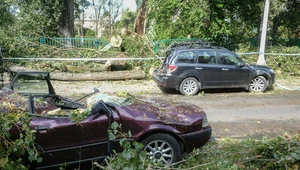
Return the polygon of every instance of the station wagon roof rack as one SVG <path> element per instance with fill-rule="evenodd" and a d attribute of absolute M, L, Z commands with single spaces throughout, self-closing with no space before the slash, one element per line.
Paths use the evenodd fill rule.
<path fill-rule="evenodd" d="M 174 43 L 170 45 L 169 49 L 180 48 L 178 47 L 193 48 L 191 47 L 198 48 L 209 48 L 216 49 L 227 50 L 229 49 L 219 46 L 215 46 L 211 45 L 215 42 L 208 42 L 198 39 L 194 40 L 189 40 L 177 43 L 177 42 Z"/>
<path fill-rule="evenodd" d="M 185 46 L 190 48 L 194 46 L 209 47 L 211 47 L 211 42 L 206 42 L 198 39 L 196 40 L 189 40 L 177 43 L 173 43 L 170 47 L 171 48 L 173 48 Z"/>

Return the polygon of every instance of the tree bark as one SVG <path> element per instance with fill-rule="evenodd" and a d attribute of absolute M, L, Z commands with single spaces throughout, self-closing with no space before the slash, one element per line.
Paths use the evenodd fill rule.
<path fill-rule="evenodd" d="M 143 0 L 140 8 L 139 9 L 137 17 L 135 18 L 134 25 L 134 29 L 135 33 L 140 34 L 138 35 L 143 35 L 145 34 L 146 20 L 146 10 L 147 10 L 146 6 L 147 0 Z"/>
<path fill-rule="evenodd" d="M 62 14 L 61 15 L 59 19 L 58 26 L 58 34 L 64 37 L 69 38 L 73 38 L 74 36 L 74 0 L 63 0 Z"/>
<path fill-rule="evenodd" d="M 93 73 L 75 73 L 55 72 L 51 72 L 50 75 L 51 80 L 55 80 L 72 81 L 93 81 L 112 80 L 121 80 L 140 79 L 144 79 L 145 77 L 145 72 L 139 68 L 133 70 L 119 71 L 109 71 Z M 21 71 L 41 71 L 39 70 L 35 70 L 24 67 L 10 67 L 9 69 L 10 71 L 15 73 Z"/>

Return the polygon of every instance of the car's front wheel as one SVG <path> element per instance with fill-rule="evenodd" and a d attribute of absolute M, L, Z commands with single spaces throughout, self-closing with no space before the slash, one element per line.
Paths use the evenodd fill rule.
<path fill-rule="evenodd" d="M 267 83 L 268 83 L 266 79 L 262 76 L 258 76 L 251 80 L 249 87 L 249 91 L 252 92 L 263 92 L 267 89 L 268 85 Z"/>
<path fill-rule="evenodd" d="M 145 149 L 150 159 L 151 160 L 156 163 L 160 163 L 167 164 L 169 165 L 178 161 L 181 159 L 181 150 L 178 142 L 175 138 L 168 134 L 164 134 L 160 133 L 159 134 L 155 134 L 147 137 L 140 142 L 145 146 Z"/>
<path fill-rule="evenodd" d="M 200 84 L 197 79 L 192 77 L 189 77 L 185 79 L 181 82 L 179 90 L 180 90 L 181 94 L 186 95 L 194 95 L 198 93 L 200 87 L 199 83 Z"/>

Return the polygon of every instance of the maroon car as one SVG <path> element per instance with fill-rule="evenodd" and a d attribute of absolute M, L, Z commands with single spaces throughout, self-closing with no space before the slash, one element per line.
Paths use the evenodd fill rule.
<path fill-rule="evenodd" d="M 41 169 L 61 166 L 63 164 L 75 164 L 94 161 L 100 161 L 112 153 L 113 150 L 120 151 L 119 139 L 110 140 L 108 136 L 108 130 L 113 121 L 122 125 L 122 132 L 131 132 L 130 140 L 137 141 L 143 143 L 148 154 L 153 161 L 162 160 L 165 164 L 170 164 L 180 160 L 182 155 L 191 151 L 195 148 L 199 148 L 207 143 L 211 135 L 211 128 L 207 120 L 205 112 L 199 107 L 185 103 L 177 103 L 164 101 L 157 99 L 149 99 L 143 100 L 130 97 L 123 97 L 101 94 L 96 88 L 92 95 L 88 96 L 85 103 L 81 103 L 76 100 L 65 98 L 56 94 L 50 81 L 50 76 L 48 72 L 19 72 L 11 83 L 8 88 L 0 92 L 0 97 L 7 96 L 14 94 L 21 94 L 18 100 L 23 100 L 18 104 L 25 104 L 27 109 L 31 116 L 30 128 L 36 131 L 36 140 L 42 155 L 43 161 L 35 165 L 37 169 Z M 89 114 L 78 124 L 71 120 L 67 113 L 72 111 L 78 110 Z M 19 131 L 13 128 L 11 137 L 18 136 Z M 0 108 L 0 112 L 5 112 L 5 108 Z"/>

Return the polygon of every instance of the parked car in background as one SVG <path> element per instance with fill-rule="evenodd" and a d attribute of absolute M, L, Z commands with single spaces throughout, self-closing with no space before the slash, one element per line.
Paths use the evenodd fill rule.
<path fill-rule="evenodd" d="M 205 112 L 197 106 L 185 103 L 175 103 L 171 101 L 165 101 L 157 99 L 147 99 L 143 100 L 130 97 L 124 97 L 102 94 L 97 89 L 91 94 L 85 102 L 81 103 L 77 100 L 72 100 L 56 94 L 50 80 L 50 74 L 47 72 L 19 72 L 8 87 L 4 88 L 0 94 L 0 100 L 6 100 L 7 105 L 27 110 L 22 114 L 28 114 L 30 117 L 30 129 L 35 131 L 37 147 L 40 152 L 43 159 L 41 163 L 32 163 L 31 167 L 38 169 L 57 168 L 64 164 L 72 165 L 76 165 L 80 163 L 95 161 L 100 161 L 111 155 L 113 150 L 120 152 L 122 149 L 119 143 L 120 137 L 114 140 L 110 139 L 108 131 L 114 121 L 121 125 L 121 132 L 131 132 L 131 136 L 128 136 L 128 140 L 140 142 L 144 145 L 147 153 L 152 161 L 157 162 L 161 161 L 166 164 L 171 164 L 180 160 L 183 154 L 191 152 L 195 148 L 199 148 L 206 144 L 210 138 L 212 130 L 208 122 Z M 86 113 L 86 116 L 77 124 L 69 117 L 69 113 L 77 110 L 76 114 Z M 20 133 L 20 127 L 17 122 L 10 131 L 12 139 L 17 139 Z M 1 113 L 10 114 L 7 107 L 1 105 L 0 110 Z"/>
<path fill-rule="evenodd" d="M 198 93 L 199 89 L 226 88 L 243 88 L 250 91 L 257 92 L 263 92 L 272 86 L 275 81 L 275 76 L 274 71 L 270 68 L 265 66 L 251 65 L 243 61 L 237 54 L 222 47 L 213 46 L 209 43 L 198 40 L 193 40 L 180 43 L 175 43 L 166 51 L 166 55 L 164 60 L 160 67 L 153 72 L 152 76 L 160 89 L 165 92 L 171 89 L 175 89 L 184 95 L 194 95 Z"/>

